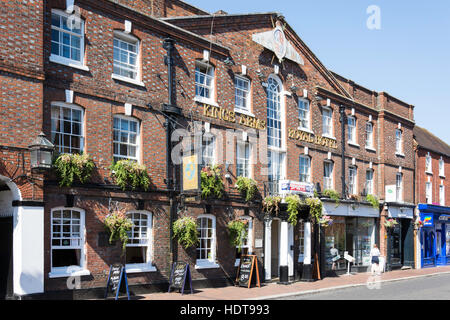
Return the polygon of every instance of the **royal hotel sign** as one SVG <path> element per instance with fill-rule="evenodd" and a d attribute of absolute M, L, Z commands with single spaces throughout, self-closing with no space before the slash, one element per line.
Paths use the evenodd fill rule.
<path fill-rule="evenodd" d="M 319 136 L 311 133 L 299 130 L 292 129 L 288 129 L 288 137 L 291 139 L 310 143 L 325 147 L 331 148 L 333 149 L 337 149 L 337 144 L 336 140 L 326 137 Z"/>

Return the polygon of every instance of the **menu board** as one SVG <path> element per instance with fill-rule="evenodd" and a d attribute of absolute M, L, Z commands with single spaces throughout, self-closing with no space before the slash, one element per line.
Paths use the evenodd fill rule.
<path fill-rule="evenodd" d="M 110 291 L 115 295 L 115 299 L 117 300 L 119 295 L 120 290 L 123 285 L 126 287 L 126 291 L 128 299 L 129 300 L 130 299 L 127 280 L 126 272 L 125 267 L 121 264 L 114 264 L 110 266 L 110 270 L 106 286 L 105 299 L 106 299 L 108 294 Z"/>
<path fill-rule="evenodd" d="M 256 270 L 256 285 L 260 288 L 259 270 L 258 269 L 256 255 L 241 255 L 240 262 L 238 270 L 238 275 L 236 280 L 239 286 L 244 287 L 250 288 L 253 274 L 253 270 Z"/>
<path fill-rule="evenodd" d="M 169 291 L 167 292 L 170 292 L 172 288 L 175 289 L 181 289 L 181 293 L 183 294 L 187 279 L 189 278 L 189 284 L 191 292 L 192 293 L 193 293 L 191 277 L 190 273 L 189 264 L 185 262 L 174 262 L 169 283 Z"/>

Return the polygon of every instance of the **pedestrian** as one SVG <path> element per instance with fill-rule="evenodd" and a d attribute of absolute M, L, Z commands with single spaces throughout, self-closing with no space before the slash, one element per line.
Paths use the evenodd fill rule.
<path fill-rule="evenodd" d="M 380 261 L 379 260 L 380 252 L 377 246 L 377 244 L 374 244 L 374 245 L 370 252 L 372 266 L 371 269 L 371 273 L 373 274 L 376 269 L 377 273 L 378 275 L 379 273 L 380 268 L 379 265 Z"/>

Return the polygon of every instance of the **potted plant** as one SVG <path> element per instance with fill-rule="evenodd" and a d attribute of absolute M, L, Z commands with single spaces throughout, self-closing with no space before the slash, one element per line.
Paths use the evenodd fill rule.
<path fill-rule="evenodd" d="M 140 164 L 135 161 L 129 160 L 119 160 L 111 165 L 112 175 L 116 183 L 124 190 L 130 188 L 133 190 L 138 189 L 142 189 L 147 191 L 150 185 L 150 177 L 149 177 L 145 166 Z"/>
<path fill-rule="evenodd" d="M 126 249 L 126 245 L 128 241 L 128 232 L 131 231 L 134 226 L 133 222 L 123 213 L 118 212 L 114 212 L 107 215 L 103 221 L 105 228 L 110 234 L 109 241 L 111 244 L 113 241 L 120 240 L 122 243 L 122 257 L 124 254 Z"/>
<path fill-rule="evenodd" d="M 220 166 L 214 165 L 216 166 L 206 166 L 202 169 L 201 174 L 201 195 L 203 199 L 209 198 L 209 197 L 213 196 L 219 199 L 223 197 L 224 191 L 224 185 L 222 177 L 222 172 Z"/>
<path fill-rule="evenodd" d="M 377 197 L 371 194 L 369 194 L 366 196 L 366 200 L 371 204 L 374 209 L 379 209 L 380 205 L 378 200 Z"/>
<path fill-rule="evenodd" d="M 238 219 L 236 220 L 230 221 L 227 226 L 228 227 L 230 244 L 234 247 L 237 247 L 239 252 L 240 252 L 243 245 L 244 239 L 248 238 L 247 237 L 247 227 L 248 221 L 246 220 L 242 220 Z"/>
<path fill-rule="evenodd" d="M 238 176 L 236 183 L 236 187 L 244 199 L 248 202 L 254 199 L 255 196 L 258 190 L 256 181 L 254 179 L 240 176 L 239 178 Z"/>
<path fill-rule="evenodd" d="M 174 231 L 173 238 L 178 238 L 178 243 L 186 249 L 193 246 L 197 245 L 199 241 L 198 238 L 198 233 L 196 221 L 193 217 L 184 217 L 176 220 L 173 224 L 173 233 Z"/>
<path fill-rule="evenodd" d="M 57 157 L 54 163 L 54 167 L 56 168 L 56 172 L 60 180 L 59 184 L 61 188 L 62 186 L 68 187 L 72 186 L 75 179 L 78 179 L 82 184 L 89 180 L 93 169 L 95 165 L 93 161 L 88 154 L 84 153 L 85 154 L 62 154 Z"/>
<path fill-rule="evenodd" d="M 277 216 L 280 210 L 279 205 L 280 207 L 281 199 L 282 201 L 281 197 L 275 196 L 266 196 L 263 200 L 262 204 L 263 206 L 263 210 L 268 214 Z"/>
<path fill-rule="evenodd" d="M 394 228 L 397 224 L 398 226 L 398 221 L 397 223 L 396 219 L 391 218 L 389 219 L 384 222 L 384 226 L 387 228 Z"/>
<path fill-rule="evenodd" d="M 322 196 L 327 197 L 335 201 L 336 205 L 336 207 L 339 206 L 340 200 L 340 194 L 336 191 L 332 189 L 326 189 L 322 192 Z"/>

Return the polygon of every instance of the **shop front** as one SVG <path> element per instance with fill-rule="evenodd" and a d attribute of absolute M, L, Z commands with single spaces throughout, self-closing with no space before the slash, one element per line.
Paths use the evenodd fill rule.
<path fill-rule="evenodd" d="M 347 269 L 347 262 L 344 258 L 345 252 L 356 259 L 352 265 L 352 271 L 362 272 L 366 272 L 371 264 L 371 260 L 370 253 L 371 249 L 376 242 L 376 223 L 379 216 L 379 211 L 370 206 L 362 204 L 350 203 L 341 203 L 337 206 L 334 202 L 327 202 L 323 198 L 323 214 L 329 216 L 333 219 L 333 223 L 323 231 L 323 237 L 325 253 L 325 269 L 327 275 L 334 275 L 344 273 Z"/>
<path fill-rule="evenodd" d="M 423 226 L 420 231 L 421 259 L 421 267 L 430 267 L 446 265 L 450 265 L 450 207 L 446 207 L 426 204 L 419 204 L 420 220 L 423 222 Z"/>

